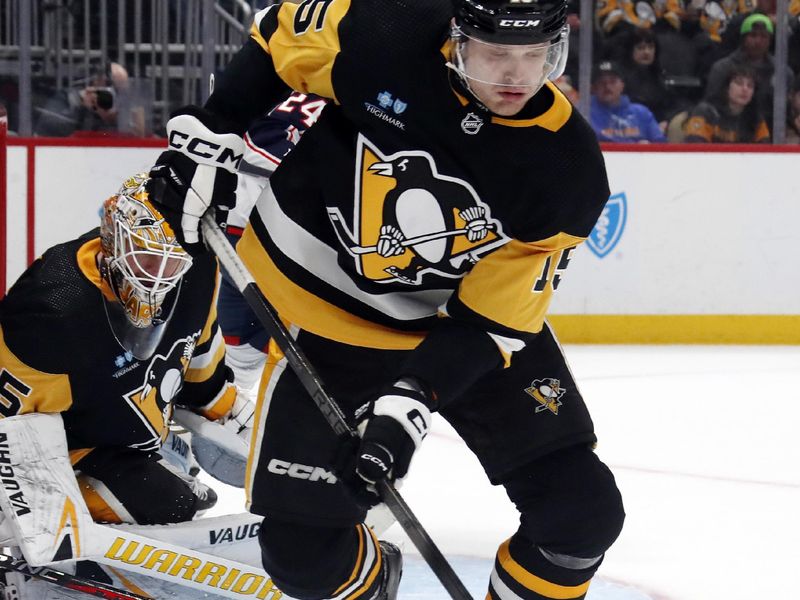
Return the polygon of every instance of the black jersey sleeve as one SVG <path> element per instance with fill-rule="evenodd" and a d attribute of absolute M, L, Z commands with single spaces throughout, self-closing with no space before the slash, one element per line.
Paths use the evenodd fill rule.
<path fill-rule="evenodd" d="M 193 264 L 194 277 L 202 282 L 216 280 L 217 284 L 208 305 L 209 309 L 207 318 L 188 366 L 181 391 L 176 399 L 176 403 L 190 408 L 202 414 L 209 419 L 214 420 L 229 414 L 236 397 L 236 389 L 233 382 L 233 373 L 225 363 L 225 345 L 217 319 L 217 300 L 220 280 L 216 261 L 206 254 L 203 258 L 203 264 Z"/>
<path fill-rule="evenodd" d="M 271 56 L 262 49 L 255 40 L 249 39 L 234 57 L 220 77 L 205 106 L 208 110 L 221 117 L 227 122 L 235 125 L 237 133 L 243 134 L 253 120 L 261 116 L 273 106 L 289 94 L 290 89 L 276 73 Z"/>

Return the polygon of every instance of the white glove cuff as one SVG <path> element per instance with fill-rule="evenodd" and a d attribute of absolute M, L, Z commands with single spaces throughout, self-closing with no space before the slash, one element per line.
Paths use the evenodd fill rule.
<path fill-rule="evenodd" d="M 418 448 L 429 431 L 431 423 L 431 414 L 429 409 L 421 402 L 406 396 L 396 395 L 385 395 L 376 400 L 372 411 L 374 416 L 388 416 L 399 422 Z"/>
<path fill-rule="evenodd" d="M 167 124 L 167 134 L 170 149 L 175 150 L 189 157 L 198 164 L 224 169 L 235 174 L 244 155 L 245 145 L 242 137 L 234 133 L 218 134 L 213 132 L 194 116 L 183 114 L 170 119 Z"/>

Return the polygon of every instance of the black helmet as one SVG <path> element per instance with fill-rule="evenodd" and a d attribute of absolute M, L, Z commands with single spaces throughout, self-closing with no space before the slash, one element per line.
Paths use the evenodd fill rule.
<path fill-rule="evenodd" d="M 467 35 L 490 42 L 500 44 L 533 44 L 549 42 L 558 38 L 566 24 L 567 14 L 567 0 L 455 0 L 456 8 L 455 18 L 457 27 Z"/>

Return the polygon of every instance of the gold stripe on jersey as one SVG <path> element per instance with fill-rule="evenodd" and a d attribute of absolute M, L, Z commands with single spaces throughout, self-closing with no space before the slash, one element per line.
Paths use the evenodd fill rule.
<path fill-rule="evenodd" d="M 267 52 L 271 55 L 276 72 L 287 85 L 296 91 L 315 94 L 336 100 L 331 75 L 334 62 L 341 49 L 338 33 L 339 24 L 350 8 L 350 0 L 306 0 L 300 4 L 284 3 L 278 7 L 277 26 L 273 30 L 274 20 L 256 18 L 251 31 L 251 37 Z"/>
<path fill-rule="evenodd" d="M 248 268 L 253 274 L 257 284 L 268 300 L 283 318 L 316 335 L 352 345 L 391 350 L 402 350 L 413 349 L 421 342 L 425 334 L 421 332 L 406 332 L 389 328 L 363 319 L 343 310 L 305 290 L 293 282 L 280 271 L 264 249 L 252 227 L 248 224 L 237 246 L 237 251 Z"/>
<path fill-rule="evenodd" d="M 183 380 L 187 383 L 200 383 L 206 381 L 212 377 L 225 355 L 225 348 L 224 339 L 217 328 L 217 332 L 206 353 L 193 356 Z"/>
<path fill-rule="evenodd" d="M 0 325 L 0 374 L 4 380 L 0 391 L 0 402 L 4 409 L 3 413 L 7 415 L 23 414 L 36 412 L 47 413 L 57 413 L 67 411 L 73 403 L 70 381 L 68 375 L 42 372 L 28 365 L 16 356 L 6 344 L 2 327 Z"/>
<path fill-rule="evenodd" d="M 567 122 L 571 115 L 573 108 L 571 104 L 564 95 L 552 82 L 548 81 L 545 85 L 553 92 L 554 98 L 553 104 L 543 114 L 531 119 L 510 119 L 492 115 L 491 122 L 497 124 L 512 127 L 523 127 L 538 126 L 553 132 L 558 131 Z"/>
<path fill-rule="evenodd" d="M 268 351 L 261 377 L 253 420 L 254 425 L 251 437 L 245 473 L 245 479 L 246 509 L 250 509 L 252 501 L 252 483 L 259 461 L 265 427 L 273 392 L 281 375 L 286 367 L 287 361 L 282 351 L 271 337 L 268 343 Z"/>
<path fill-rule="evenodd" d="M 349 586 L 355 581 L 358 574 L 365 551 L 365 534 L 363 528 L 357 525 L 356 530 L 358 541 L 358 547 L 356 559 L 353 570 L 349 578 L 338 588 L 334 592 L 334 596 L 342 591 Z"/>
<path fill-rule="evenodd" d="M 361 598 L 368 597 L 374 593 L 376 588 L 376 580 L 381 571 L 383 560 L 378 540 L 372 530 L 364 524 L 360 524 L 355 527 L 358 531 L 359 545 L 354 570 L 347 582 L 338 588 L 332 596 L 332 600 L 355 600 Z"/>
<path fill-rule="evenodd" d="M 101 250 L 101 241 L 99 237 L 92 239 L 81 246 L 76 255 L 78 267 L 87 279 L 101 291 L 108 301 L 116 301 L 116 297 L 109 285 L 101 276 L 97 263 L 97 257 Z"/>
<path fill-rule="evenodd" d="M 581 598 L 587 593 L 591 580 L 576 586 L 564 586 L 545 580 L 528 571 L 518 563 L 514 559 L 510 554 L 509 548 L 510 540 L 506 540 L 499 548 L 497 555 L 498 562 L 502 570 L 522 586 L 538 595 L 555 600 L 567 600 Z"/>
<path fill-rule="evenodd" d="M 541 241 L 527 243 L 516 240 L 511 241 L 492 253 L 484 256 L 462 280 L 458 292 L 458 298 L 469 308 L 484 317 L 513 330 L 530 333 L 537 333 L 541 330 L 553 291 L 553 281 L 562 250 L 578 245 L 584 239 L 563 232 Z M 542 291 L 534 291 L 538 281 L 545 281 Z"/>

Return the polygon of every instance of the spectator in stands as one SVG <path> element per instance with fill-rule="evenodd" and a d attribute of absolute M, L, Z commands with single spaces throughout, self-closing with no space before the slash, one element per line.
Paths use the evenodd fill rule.
<path fill-rule="evenodd" d="M 701 0 L 692 4 L 697 8 L 698 29 L 693 38 L 696 57 L 696 73 L 705 87 L 709 72 L 713 64 L 731 53 L 735 50 L 738 44 L 738 30 L 741 26 L 742 20 L 755 9 L 755 3 L 751 0 L 741 0 L 737 3 L 723 0 Z M 740 10 L 745 14 L 739 15 Z"/>
<path fill-rule="evenodd" d="M 622 41 L 632 29 L 646 29 L 652 27 L 656 21 L 656 8 L 650 0 L 597 0 L 595 10 L 596 30 L 604 39 L 601 57 L 605 59 L 616 60 L 620 58 L 620 52 Z"/>
<path fill-rule="evenodd" d="M 724 97 L 732 70 L 741 65 L 748 65 L 754 70 L 758 89 L 758 103 L 769 120 L 771 114 L 772 98 L 772 79 L 775 69 L 774 60 L 769 50 L 774 30 L 773 22 L 766 15 L 759 13 L 753 13 L 743 20 L 739 29 L 741 36 L 738 48 L 731 54 L 715 62 L 709 72 L 705 95 L 706 99 L 714 97 Z M 788 72 L 787 85 L 791 84 L 792 73 Z"/>
<path fill-rule="evenodd" d="M 671 74 L 680 75 L 692 75 L 694 71 L 694 60 L 691 36 L 695 27 L 694 21 L 689 18 L 689 0 L 658 0 L 654 3 L 656 14 L 656 20 L 652 28 L 658 42 L 661 62 L 661 67 Z"/>
<path fill-rule="evenodd" d="M 654 33 L 649 29 L 635 29 L 630 32 L 624 44 L 625 52 L 620 64 L 624 72 L 625 91 L 631 102 L 643 104 L 651 110 L 662 128 L 666 127 L 668 121 L 678 109 L 677 100 L 672 92 L 664 84 L 663 72 L 660 66 L 658 41 Z"/>
<path fill-rule="evenodd" d="M 729 70 L 721 88 L 713 95 L 690 111 L 684 126 L 685 135 L 684 142 L 724 143 L 768 143 L 771 135 L 758 103 L 758 78 L 753 68 L 745 64 L 735 64 Z"/>
<path fill-rule="evenodd" d="M 59 90 L 41 107 L 35 108 L 35 119 L 34 134 L 44 136 L 67 136 L 79 132 L 100 132 L 144 136 L 145 129 L 143 108 L 132 106 L 129 77 L 126 69 L 119 63 L 111 62 L 93 71 L 82 86 Z"/>
<path fill-rule="evenodd" d="M 591 122 L 600 142 L 626 142 L 633 143 L 664 142 L 666 138 L 650 110 L 644 105 L 631 102 L 628 96 L 624 95 L 625 85 L 623 72 L 617 64 L 611 61 L 603 61 L 596 66 L 592 73 Z"/>
<path fill-rule="evenodd" d="M 800 144 L 800 75 L 795 77 L 793 85 L 789 92 L 787 100 L 787 118 L 786 137 L 785 142 L 788 144 Z"/>

